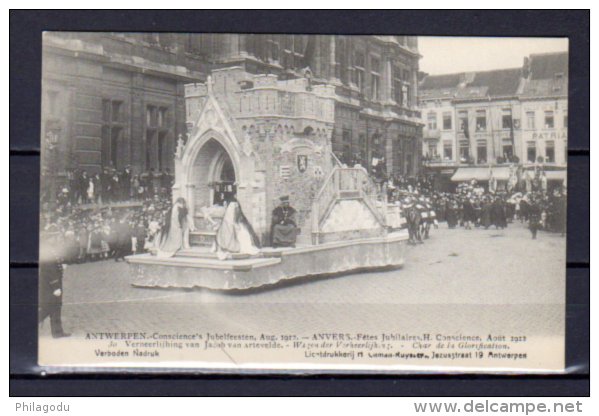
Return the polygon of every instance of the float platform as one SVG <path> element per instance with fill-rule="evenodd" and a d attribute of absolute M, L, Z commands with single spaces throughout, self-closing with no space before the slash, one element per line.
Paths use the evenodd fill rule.
<path fill-rule="evenodd" d="M 151 253 L 125 257 L 131 270 L 131 284 L 135 286 L 166 288 L 182 288 L 203 287 L 213 289 L 248 289 L 276 283 L 282 280 L 312 275 L 337 273 L 364 268 L 374 268 L 390 266 L 403 266 L 405 259 L 405 250 L 408 238 L 407 232 L 403 230 L 390 233 L 386 237 L 348 240 L 312 245 L 298 246 L 294 248 L 264 248 L 258 257 L 234 255 L 223 261 L 217 259 L 215 254 L 205 247 L 195 247 L 177 252 L 175 256 L 165 259 L 159 259 Z"/>

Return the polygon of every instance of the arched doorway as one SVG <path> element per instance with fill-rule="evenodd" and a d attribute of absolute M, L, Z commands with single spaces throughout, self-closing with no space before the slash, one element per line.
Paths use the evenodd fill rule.
<path fill-rule="evenodd" d="M 204 206 L 211 206 L 214 204 L 222 205 L 224 200 L 229 196 L 236 195 L 236 191 L 235 183 L 238 175 L 237 175 L 234 164 L 229 154 L 225 148 L 217 139 L 210 138 L 199 150 L 192 166 L 188 183 L 192 184 L 195 190 L 194 195 L 195 206 L 196 210 Z"/>

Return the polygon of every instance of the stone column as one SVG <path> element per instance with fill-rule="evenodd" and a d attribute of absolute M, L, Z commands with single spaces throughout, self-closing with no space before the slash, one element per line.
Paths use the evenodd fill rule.
<path fill-rule="evenodd" d="M 330 43 L 329 60 L 330 64 L 329 73 L 330 79 L 333 84 L 339 84 L 340 82 L 336 75 L 336 70 L 337 66 L 335 54 L 336 48 L 336 40 L 333 34 L 330 38 Z"/>
<path fill-rule="evenodd" d="M 347 43 L 348 57 L 347 55 L 348 63 L 348 77 L 349 81 L 348 83 L 351 89 L 357 90 L 358 88 L 355 82 L 356 75 L 355 74 L 356 69 L 355 68 L 355 40 L 354 36 L 348 36 L 347 39 L 348 45 Z"/>
<path fill-rule="evenodd" d="M 314 64 L 315 65 L 314 72 L 314 76 L 318 78 L 324 78 L 323 74 L 322 61 L 322 50 L 321 46 L 322 36 L 320 35 L 315 35 L 315 41 Z M 281 51 L 282 54 L 282 48 Z"/>
<path fill-rule="evenodd" d="M 176 200 L 174 195 L 179 194 L 177 198 L 180 196 L 186 199 L 188 208 L 192 216 L 195 216 L 195 185 L 189 183 L 185 185 L 185 189 L 180 189 L 179 187 L 173 188 L 173 194 L 172 192 L 173 200 L 173 204 Z"/>

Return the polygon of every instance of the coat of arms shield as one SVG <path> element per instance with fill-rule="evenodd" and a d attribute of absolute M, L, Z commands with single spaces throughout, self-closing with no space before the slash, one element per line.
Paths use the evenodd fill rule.
<path fill-rule="evenodd" d="M 303 173 L 307 170 L 308 166 L 308 156 L 306 155 L 298 155 L 297 162 L 298 169 L 300 173 Z"/>

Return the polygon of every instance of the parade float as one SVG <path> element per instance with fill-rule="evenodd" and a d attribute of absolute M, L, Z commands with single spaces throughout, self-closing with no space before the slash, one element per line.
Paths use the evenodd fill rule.
<path fill-rule="evenodd" d="M 245 289 L 303 276 L 336 273 L 358 269 L 403 265 L 408 233 L 401 228 L 400 206 L 388 204 L 385 192 L 381 191 L 362 166 L 349 168 L 338 161 L 332 152 L 331 139 L 334 127 L 335 87 L 328 85 L 311 85 L 310 77 L 281 81 L 274 75 L 250 75 L 238 66 L 214 71 L 205 84 L 186 84 L 185 92 L 188 138 L 179 137 L 175 156 L 175 182 L 173 188 L 173 201 L 185 199 L 192 223 L 188 245 L 166 259 L 151 253 L 126 257 L 131 273 L 131 284 L 136 286 L 190 288 L 195 286 L 216 289 Z M 259 238 L 262 246 L 258 254 L 253 255 L 230 253 L 223 261 L 211 250 L 224 211 L 218 209 L 231 194 L 235 197 Z M 293 247 L 272 248 L 270 235 L 273 210 L 282 195 L 287 195 L 296 212 L 297 240 Z"/>

